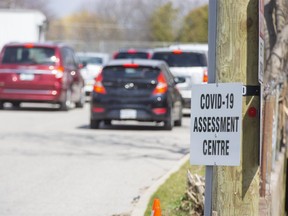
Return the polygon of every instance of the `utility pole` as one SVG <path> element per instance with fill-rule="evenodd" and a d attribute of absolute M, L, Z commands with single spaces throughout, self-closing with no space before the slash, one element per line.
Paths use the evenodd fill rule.
<path fill-rule="evenodd" d="M 229 82 L 241 82 L 246 88 L 248 94 L 243 95 L 243 103 L 242 112 L 243 116 L 242 129 L 242 141 L 241 164 L 237 167 L 231 167 L 219 166 L 214 168 L 213 197 L 213 210 L 219 216 L 258 215 L 259 197 L 259 180 L 260 124 L 260 86 L 258 80 L 258 0 L 243 0 L 239 1 L 225 0 L 215 0 L 217 2 L 217 20 L 216 43 L 216 82 L 222 83 Z"/>

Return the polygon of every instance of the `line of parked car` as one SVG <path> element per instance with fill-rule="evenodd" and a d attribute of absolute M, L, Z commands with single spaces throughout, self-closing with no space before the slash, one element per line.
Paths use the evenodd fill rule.
<path fill-rule="evenodd" d="M 60 110 L 69 110 L 72 104 L 80 108 L 84 106 L 86 95 L 90 96 L 90 127 L 95 129 L 100 127 L 102 123 L 110 125 L 113 120 L 129 120 L 159 122 L 163 122 L 163 129 L 170 130 L 175 126 L 182 126 L 182 108 L 190 108 L 191 98 L 191 84 L 207 83 L 208 79 L 207 68 L 208 45 L 173 45 L 169 47 L 152 49 L 123 49 L 114 53 L 111 60 L 108 54 L 104 53 L 75 52 L 71 47 L 60 43 L 10 43 L 4 46 L 0 55 L 0 109 L 4 109 L 4 103 L 9 102 L 15 107 L 19 107 L 22 102 L 41 102 L 58 104 Z"/>

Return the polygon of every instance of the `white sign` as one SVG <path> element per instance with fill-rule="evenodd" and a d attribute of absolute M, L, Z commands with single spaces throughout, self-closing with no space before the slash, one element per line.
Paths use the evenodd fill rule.
<path fill-rule="evenodd" d="M 190 163 L 194 165 L 213 165 L 236 166 L 240 165 L 242 118 L 242 83 L 220 83 L 218 84 L 210 84 L 194 85 L 192 86 L 191 109 L 191 130 L 190 153 Z"/>

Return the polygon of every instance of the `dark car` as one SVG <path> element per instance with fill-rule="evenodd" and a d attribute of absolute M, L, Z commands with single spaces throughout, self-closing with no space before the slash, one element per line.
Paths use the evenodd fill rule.
<path fill-rule="evenodd" d="M 154 122 L 164 122 L 163 128 L 170 131 L 174 126 L 181 126 L 182 122 L 182 98 L 176 86 L 177 81 L 171 73 L 167 65 L 164 61 L 137 59 L 127 59 L 125 60 L 111 60 L 103 69 L 96 79 L 91 100 L 91 109 L 90 126 L 95 129 L 99 127 L 102 120 L 106 124 L 111 124 L 111 120 L 130 120 Z"/>
<path fill-rule="evenodd" d="M 11 43 L 4 46 L 0 55 L 0 108 L 5 107 L 2 105 L 6 102 L 10 102 L 14 107 L 19 107 L 21 102 L 42 102 L 59 104 L 61 110 L 68 110 L 73 102 L 78 107 L 83 107 L 85 102 L 84 81 L 80 73 L 79 65 L 75 57 L 73 49 L 65 45 L 57 43 Z"/>
<path fill-rule="evenodd" d="M 152 55 L 152 51 L 147 49 L 121 49 L 113 54 L 113 59 L 126 59 L 130 58 L 145 59 L 150 59 Z"/>

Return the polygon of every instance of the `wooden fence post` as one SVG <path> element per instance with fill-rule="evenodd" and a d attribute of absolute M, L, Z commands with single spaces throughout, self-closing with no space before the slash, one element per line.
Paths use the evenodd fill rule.
<path fill-rule="evenodd" d="M 240 82 L 247 86 L 259 86 L 258 79 L 258 0 L 244 0 L 235 2 L 230 0 L 218 0 L 217 13 L 216 58 L 216 73 L 218 82 Z M 242 143 L 241 164 L 239 167 L 217 167 L 215 170 L 215 180 L 213 184 L 214 189 L 213 200 L 213 209 L 218 215 L 225 216 L 254 215 L 258 215 L 259 199 L 259 155 L 260 133 L 260 96 L 245 96 L 243 99 L 243 107 L 242 111 L 243 115 Z M 254 118 L 250 116 L 248 110 L 252 107 L 256 108 L 259 115 Z"/>

